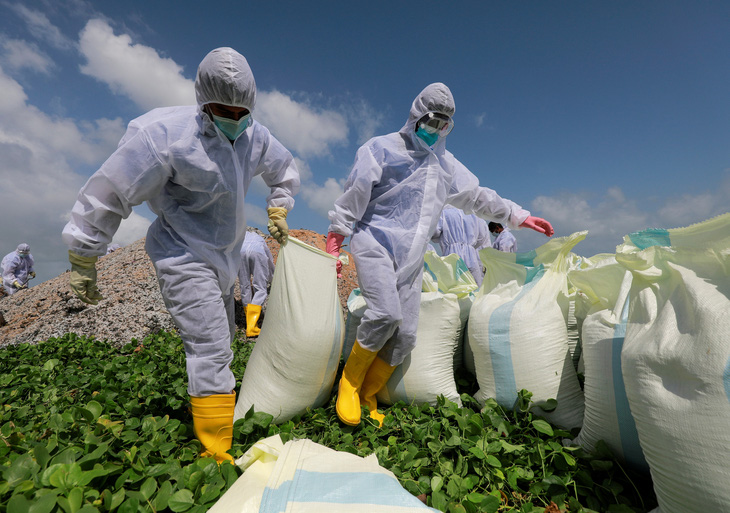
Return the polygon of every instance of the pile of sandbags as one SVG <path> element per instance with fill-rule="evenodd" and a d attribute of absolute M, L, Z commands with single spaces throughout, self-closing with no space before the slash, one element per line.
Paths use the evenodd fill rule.
<path fill-rule="evenodd" d="M 730 213 L 690 227 L 666 230 L 648 230 L 627 235 L 615 253 L 583 258 L 572 251 L 588 232 L 553 239 L 532 252 L 512 254 L 484 248 L 479 254 L 487 270 L 480 289 L 456 255 L 441 257 L 432 252 L 426 254 L 417 345 L 378 396 L 379 403 L 436 403 L 440 395 L 459 404 L 454 372 L 463 366 L 475 375 L 479 388 L 474 398 L 483 403 L 491 397 L 508 410 L 515 406 L 521 389 L 532 393 L 533 411 L 561 428 L 581 430 L 572 442 L 592 452 L 600 440 L 633 469 L 651 473 L 661 513 L 702 513 L 725 510 L 730 501 L 730 320 Z M 263 329 L 244 376 L 235 415 L 240 419 L 252 405 L 258 411 L 268 411 L 280 422 L 329 400 L 340 358 L 349 356 L 366 303 L 357 289 L 349 296 L 347 322 L 342 321 L 337 299 L 333 257 L 295 243 L 282 250 Z"/>

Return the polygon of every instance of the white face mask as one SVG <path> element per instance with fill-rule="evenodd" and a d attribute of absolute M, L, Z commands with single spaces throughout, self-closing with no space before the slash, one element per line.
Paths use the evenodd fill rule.
<path fill-rule="evenodd" d="M 251 114 L 250 113 L 237 120 L 235 120 L 211 114 L 215 124 L 228 139 L 232 141 L 236 140 L 245 130 L 249 126 L 251 118 L 250 119 Z"/>

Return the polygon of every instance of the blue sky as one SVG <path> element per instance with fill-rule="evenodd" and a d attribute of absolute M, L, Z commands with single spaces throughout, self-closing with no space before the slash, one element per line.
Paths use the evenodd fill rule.
<path fill-rule="evenodd" d="M 627 233 L 651 227 L 670 228 L 685 226 L 730 211 L 730 2 L 697 0 L 627 1 L 560 0 L 502 1 L 239 2 L 32 0 L 0 0 L 0 254 L 11 252 L 20 241 L 30 243 L 40 283 L 69 268 L 60 233 L 80 187 L 114 149 L 130 120 L 154 107 L 194 102 L 193 83 L 198 63 L 214 47 L 231 46 L 247 57 L 260 92 L 254 114 L 296 156 L 304 180 L 288 224 L 326 233 L 326 213 L 340 192 L 359 146 L 370 137 L 398 130 L 405 122 L 413 98 L 429 83 L 440 81 L 450 86 L 456 102 L 455 126 L 446 146 L 488 187 L 553 223 L 557 237 L 588 229 L 588 235 L 573 251 L 584 256 L 613 251 Z M 151 214 L 142 206 L 120 228 L 116 241 L 125 245 L 144 236 Z M 266 189 L 258 178 L 247 198 L 248 224 L 264 229 Z M 516 233 L 520 251 L 534 249 L 547 239 L 522 229 Z"/>

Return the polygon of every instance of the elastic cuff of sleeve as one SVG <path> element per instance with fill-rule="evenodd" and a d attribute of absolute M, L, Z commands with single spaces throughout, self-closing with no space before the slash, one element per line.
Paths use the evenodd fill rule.
<path fill-rule="evenodd" d="M 286 215 L 289 211 L 283 207 L 269 207 L 266 209 L 266 213 L 270 216 L 273 214 L 277 214 L 282 215 L 286 218 Z"/>
<path fill-rule="evenodd" d="M 86 257 L 77 254 L 69 250 L 68 252 L 69 258 L 69 263 L 83 267 L 90 268 L 94 266 L 98 259 L 98 256 Z"/>

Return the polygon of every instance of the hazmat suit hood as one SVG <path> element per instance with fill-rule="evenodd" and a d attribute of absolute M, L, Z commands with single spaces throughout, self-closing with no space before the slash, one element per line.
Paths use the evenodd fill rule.
<path fill-rule="evenodd" d="M 414 100 L 411 107 L 409 117 L 407 122 L 401 130 L 401 132 L 414 132 L 416 122 L 429 112 L 437 112 L 452 117 L 455 112 L 455 103 L 450 89 L 443 83 L 438 82 L 431 84 L 424 88 Z"/>
<path fill-rule="evenodd" d="M 16 249 L 16 252 L 21 253 L 28 253 L 30 252 L 30 248 L 28 244 L 24 243 L 22 243 L 18 245 Z"/>
<path fill-rule="evenodd" d="M 199 109 L 208 103 L 219 103 L 225 105 L 246 108 L 253 113 L 256 99 L 256 86 L 253 74 L 245 57 L 230 47 L 222 47 L 213 50 L 206 55 L 198 67 L 195 83 L 196 99 Z"/>

